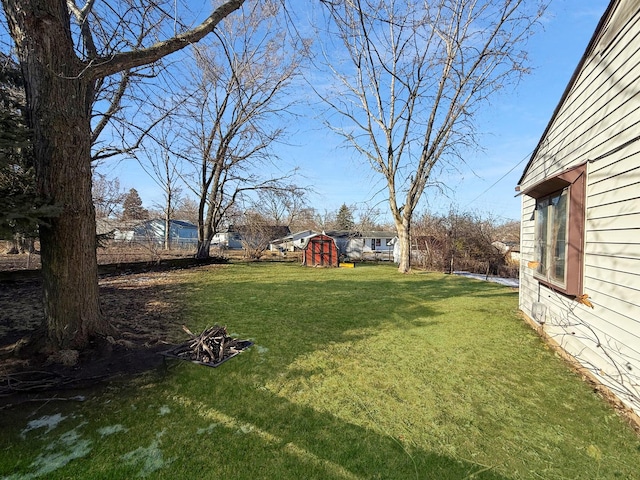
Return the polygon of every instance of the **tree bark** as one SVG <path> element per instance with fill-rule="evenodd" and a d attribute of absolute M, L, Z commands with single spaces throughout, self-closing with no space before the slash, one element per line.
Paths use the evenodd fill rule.
<path fill-rule="evenodd" d="M 203 259 L 209 258 L 210 254 L 210 246 L 213 235 L 211 231 L 210 223 L 212 215 L 211 208 L 208 212 L 205 207 L 206 203 L 206 199 L 204 195 L 202 195 L 199 202 L 198 219 L 198 236 L 196 258 Z M 204 216 L 206 211 L 206 217 Z"/>
<path fill-rule="evenodd" d="M 171 249 L 171 230 L 170 232 L 172 218 L 171 213 L 171 205 L 172 199 L 171 194 L 169 191 L 167 194 L 167 201 L 165 205 L 164 226 L 165 226 L 164 231 L 164 237 L 163 248 L 167 251 Z"/>
<path fill-rule="evenodd" d="M 205 238 L 198 241 L 196 256 L 196 258 L 202 259 L 206 259 L 210 257 L 210 251 L 211 239 Z"/>
<path fill-rule="evenodd" d="M 65 0 L 50 0 L 35 2 L 25 2 L 17 0 L 3 0 L 3 6 L 17 47 L 26 84 L 29 126 L 32 130 L 36 165 L 37 193 L 62 209 L 61 214 L 40 228 L 40 232 L 45 318 L 49 346 L 53 348 L 84 348 L 93 334 L 107 331 L 108 325 L 101 313 L 98 294 L 95 215 L 91 193 L 91 145 L 90 108 L 94 92 L 94 81 L 82 76 L 85 65 L 77 59 L 74 51 L 67 7 Z"/>
<path fill-rule="evenodd" d="M 213 238 L 217 232 L 213 225 L 213 219 L 215 206 L 210 204 L 205 218 L 203 219 L 202 215 L 204 212 L 201 207 L 198 225 L 198 238 L 196 258 L 203 259 L 210 258 L 210 249 Z"/>
<path fill-rule="evenodd" d="M 400 221 L 396 220 L 396 229 L 398 236 L 398 241 L 400 246 L 399 263 L 398 271 L 401 273 L 409 273 L 411 269 L 411 257 L 410 234 L 410 223 L 403 215 Z"/>

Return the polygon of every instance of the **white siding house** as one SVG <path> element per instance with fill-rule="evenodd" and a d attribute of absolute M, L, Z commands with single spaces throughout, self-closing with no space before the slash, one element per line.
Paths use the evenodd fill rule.
<path fill-rule="evenodd" d="M 303 230 L 305 231 L 296 232 L 274 240 L 270 243 L 269 248 L 272 251 L 279 251 L 283 252 L 287 251 L 292 252 L 298 249 L 304 249 L 310 237 L 317 234 L 317 232 L 310 230 Z"/>
<path fill-rule="evenodd" d="M 188 247 L 196 245 L 198 234 L 196 225 L 186 221 L 174 220 L 170 220 L 169 225 L 169 235 L 172 246 L 177 247 Z M 166 224 L 163 219 L 153 219 L 138 224 L 133 230 L 133 240 L 144 242 L 153 241 L 159 244 L 164 242 Z"/>
<path fill-rule="evenodd" d="M 391 260 L 393 251 L 393 239 L 396 233 L 385 231 L 328 231 L 327 235 L 333 237 L 341 253 L 349 260 L 378 259 L 383 260 Z"/>
<path fill-rule="evenodd" d="M 533 322 L 629 407 L 640 414 L 640 0 L 613 0 L 601 20 L 537 147 L 523 173 L 518 188 L 522 195 L 520 308 Z"/>

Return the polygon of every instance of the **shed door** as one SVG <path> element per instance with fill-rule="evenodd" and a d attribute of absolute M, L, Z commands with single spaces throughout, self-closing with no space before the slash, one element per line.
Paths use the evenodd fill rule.
<path fill-rule="evenodd" d="M 323 266 L 324 265 L 332 265 L 332 256 L 331 241 L 325 240 L 318 240 L 313 243 L 313 263 Z"/>

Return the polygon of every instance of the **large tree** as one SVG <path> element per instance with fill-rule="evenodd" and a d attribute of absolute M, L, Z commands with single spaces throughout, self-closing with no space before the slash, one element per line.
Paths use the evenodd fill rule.
<path fill-rule="evenodd" d="M 289 33 L 280 27 L 282 21 L 280 0 L 250 1 L 240 14 L 226 19 L 218 29 L 211 42 L 194 47 L 198 67 L 193 73 L 193 91 L 188 93 L 181 110 L 185 116 L 184 125 L 180 130 L 185 147 L 183 156 L 192 160 L 184 169 L 187 185 L 191 187 L 199 202 L 198 237 L 197 257 L 208 258 L 211 241 L 234 208 L 251 193 L 266 190 L 296 191 L 298 187 L 290 183 L 295 171 L 272 176 L 265 174 L 266 166 L 276 160 L 272 148 L 274 143 L 283 141 L 286 131 L 283 117 L 289 114 L 296 98 L 293 94 L 294 80 L 298 77 L 305 44 L 289 37 Z"/>
<path fill-rule="evenodd" d="M 113 7 L 117 2 L 108 2 L 97 15 L 97 2 L 90 0 L 80 6 L 71 0 L 1 0 L 11 35 L 14 41 L 25 81 L 28 125 L 33 130 L 33 143 L 38 193 L 52 204 L 61 207 L 61 214 L 40 230 L 42 269 L 44 289 L 44 308 L 48 346 L 52 348 L 85 348 L 91 337 L 110 329 L 100 311 L 97 276 L 95 214 L 91 196 L 91 107 L 94 102 L 98 81 L 158 60 L 200 40 L 210 33 L 223 18 L 242 6 L 245 0 L 229 0 L 222 3 L 198 26 L 145 47 L 104 54 L 96 40 L 96 32 L 110 28 L 106 18 L 122 10 Z"/>
<path fill-rule="evenodd" d="M 426 2 L 403 0 L 324 0 L 336 37 L 345 47 L 346 59 L 335 49 L 328 63 L 339 83 L 333 90 L 336 95 L 320 94 L 345 121 L 343 125 L 331 124 L 369 163 L 374 172 L 380 176 L 386 186 L 390 211 L 397 231 L 400 247 L 400 272 L 410 271 L 410 239 L 412 219 L 424 191 L 433 182 L 439 166 L 457 164 L 478 142 L 476 131 L 478 114 L 496 92 L 526 72 L 526 55 L 521 49 L 544 9 L 543 2 L 524 0 L 438 0 Z"/>
<path fill-rule="evenodd" d="M 303 215 L 304 210 L 308 208 L 307 203 L 307 195 L 311 189 L 309 187 L 299 188 L 293 186 L 288 189 L 279 189 L 261 190 L 257 192 L 257 196 L 251 203 L 251 210 L 260 214 L 269 224 L 274 225 L 291 227 L 298 222 Z"/>
<path fill-rule="evenodd" d="M 172 117 L 168 116 L 159 125 L 157 134 L 153 135 L 153 146 L 145 150 L 148 161 L 140 163 L 143 168 L 163 191 L 163 201 L 160 207 L 164 222 L 164 249 L 168 251 L 171 247 L 171 221 L 175 220 L 174 215 L 177 208 L 183 201 L 181 181 L 180 158 L 174 151 L 173 143 L 179 139 L 177 131 L 180 127 L 172 124 Z"/>

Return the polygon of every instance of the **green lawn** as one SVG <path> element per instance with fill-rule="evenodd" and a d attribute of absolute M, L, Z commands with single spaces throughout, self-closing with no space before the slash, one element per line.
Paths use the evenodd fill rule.
<path fill-rule="evenodd" d="M 171 361 L 168 369 L 92 392 L 84 402 L 50 402 L 0 412 L 0 478 L 92 479 L 96 478 L 305 479 L 623 479 L 640 478 L 640 438 L 526 326 L 517 314 L 517 293 L 507 287 L 438 274 L 399 275 L 392 266 L 358 266 L 354 269 L 313 269 L 291 264 L 255 264 L 230 265 L 176 275 L 186 310 L 184 322 L 194 333 L 216 323 L 226 325 L 231 335 L 256 342 L 252 348 L 216 369 Z"/>

